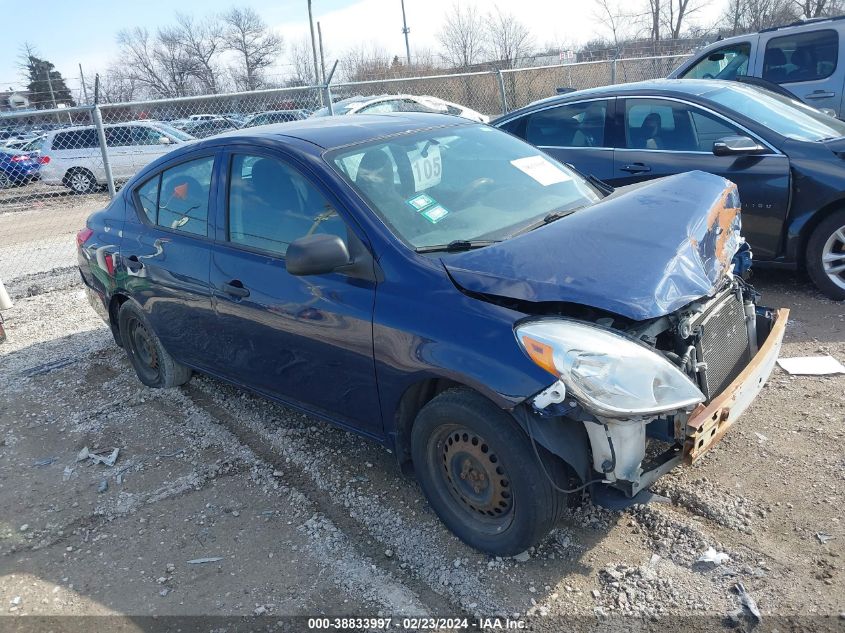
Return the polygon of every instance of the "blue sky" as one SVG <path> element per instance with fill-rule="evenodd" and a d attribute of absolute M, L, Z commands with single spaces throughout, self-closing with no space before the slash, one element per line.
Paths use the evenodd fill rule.
<path fill-rule="evenodd" d="M 177 11 L 198 17 L 224 11 L 235 4 L 252 6 L 288 43 L 300 40 L 308 35 L 307 0 L 150 0 L 134 3 L 117 0 L 85 0 L 78 2 L 63 0 L 16 0 L 3 3 L 0 13 L 4 27 L 0 45 L 0 90 L 22 86 L 17 61 L 21 44 L 27 40 L 61 71 L 72 91 L 79 88 L 78 63 L 82 64 L 88 80 L 96 71 L 104 71 L 116 54 L 115 36 L 120 29 L 138 26 L 154 29 L 171 21 Z M 399 0 L 313 0 L 314 18 L 322 23 L 328 65 L 333 57 L 355 45 L 376 45 L 392 54 L 404 55 L 404 42 L 401 32 L 401 9 Z M 531 30 L 538 45 L 553 44 L 573 45 L 606 34 L 595 15 L 594 4 L 587 0 L 500 0 L 500 7 L 515 13 Z M 437 49 L 436 35 L 443 23 L 443 16 L 455 0 L 405 0 L 412 49 Z M 696 18 L 699 23 L 713 23 L 727 0 L 710 0 Z M 461 0 L 462 4 L 475 4 L 482 12 L 492 8 L 494 0 Z"/>

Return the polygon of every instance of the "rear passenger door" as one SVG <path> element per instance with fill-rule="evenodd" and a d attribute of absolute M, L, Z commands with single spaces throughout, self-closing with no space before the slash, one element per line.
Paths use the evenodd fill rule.
<path fill-rule="evenodd" d="M 616 98 L 609 98 L 567 103 L 533 111 L 504 123 L 500 127 L 536 146 L 560 161 L 571 164 L 581 172 L 605 180 L 613 175 L 614 153 L 611 142 L 613 113 Z"/>
<path fill-rule="evenodd" d="M 210 278 L 217 320 L 212 335 L 219 351 L 216 370 L 227 378 L 264 393 L 325 414 L 378 437 L 382 433 L 373 357 L 372 318 L 376 281 L 341 273 L 294 277 L 286 271 L 285 254 L 292 241 L 318 232 L 343 238 L 353 256 L 364 248 L 361 230 L 339 213 L 336 200 L 302 167 L 271 152 L 251 148 L 228 153 L 227 181 L 221 184 L 219 198 L 228 202 L 218 210 L 217 243 L 212 254 Z"/>
<path fill-rule="evenodd" d="M 120 254 L 123 284 L 131 297 L 141 305 L 165 348 L 179 361 L 199 369 L 208 369 L 211 351 L 217 343 L 208 335 L 213 319 L 209 286 L 210 238 L 213 234 L 214 199 L 211 195 L 215 184 L 215 153 L 211 152 L 183 156 L 167 165 L 132 190 L 130 203 L 136 208 L 127 214 Z"/>
<path fill-rule="evenodd" d="M 840 35 L 833 27 L 816 30 L 778 36 L 777 32 L 761 34 L 760 43 L 763 54 L 759 58 L 758 77 L 783 85 L 800 99 L 817 108 L 830 108 L 840 113 L 845 79 L 845 65 L 840 58 Z"/>
<path fill-rule="evenodd" d="M 759 259 L 772 259 L 778 252 L 783 224 L 790 198 L 790 173 L 788 157 L 773 150 L 768 154 L 737 156 L 715 156 L 712 150 L 715 141 L 726 136 L 751 136 L 748 132 L 733 122 L 705 108 L 681 100 L 645 97 L 620 99 L 618 104 L 623 117 L 623 140 L 616 152 L 614 172 L 608 184 L 620 186 L 654 178 L 695 170 L 717 174 L 737 184 L 743 209 L 743 232 Z"/>

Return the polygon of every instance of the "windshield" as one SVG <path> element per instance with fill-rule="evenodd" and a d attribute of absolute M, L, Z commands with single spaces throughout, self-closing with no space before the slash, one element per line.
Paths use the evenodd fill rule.
<path fill-rule="evenodd" d="M 578 175 L 526 143 L 496 129 L 480 125 L 427 131 L 358 146 L 335 153 L 328 158 L 390 229 L 407 244 L 416 248 L 444 245 L 457 241 L 502 240 L 555 212 L 564 212 L 597 202 L 600 195 Z"/>
<path fill-rule="evenodd" d="M 845 123 L 822 113 L 815 109 L 800 102 L 767 90 L 747 88 L 737 86 L 720 88 L 702 95 L 712 101 L 747 117 L 771 129 L 782 136 L 795 140 L 815 142 L 845 136 Z"/>
<path fill-rule="evenodd" d="M 194 140 L 196 138 L 190 134 L 189 134 L 170 125 L 161 123 L 157 123 L 156 127 L 171 136 L 176 138 L 177 140 L 184 141 Z"/>

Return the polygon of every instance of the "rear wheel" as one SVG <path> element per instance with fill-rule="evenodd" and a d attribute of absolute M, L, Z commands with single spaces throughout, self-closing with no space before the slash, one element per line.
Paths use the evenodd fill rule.
<path fill-rule="evenodd" d="M 468 545 L 490 554 L 507 556 L 519 553 L 534 545 L 554 527 L 566 505 L 566 496 L 555 490 L 542 470 L 528 439 L 510 415 L 476 392 L 462 388 L 447 391 L 437 396 L 421 410 L 412 429 L 411 448 L 415 470 L 423 491 L 432 507 L 449 529 Z M 557 473 L 562 466 L 547 455 L 546 470 Z"/>
<path fill-rule="evenodd" d="M 8 188 L 12 186 L 12 181 L 6 173 L 0 171 L 0 189 L 4 189 Z"/>
<path fill-rule="evenodd" d="M 838 300 L 845 300 L 845 210 L 840 210 L 827 217 L 816 227 L 808 240 L 806 254 L 806 266 L 808 273 L 815 284 L 823 293 L 832 298 Z"/>
<path fill-rule="evenodd" d="M 191 370 L 175 361 L 163 347 L 159 339 L 150 326 L 142 310 L 134 304 L 128 301 L 121 305 L 118 318 L 121 339 L 130 361 L 140 381 L 147 386 L 154 388 L 168 388 L 181 385 L 187 382 L 191 376 Z"/>
<path fill-rule="evenodd" d="M 93 175 L 89 170 L 82 168 L 76 168 L 68 172 L 65 178 L 65 183 L 73 192 L 80 194 L 85 194 L 93 192 L 97 184 L 96 180 Z"/>

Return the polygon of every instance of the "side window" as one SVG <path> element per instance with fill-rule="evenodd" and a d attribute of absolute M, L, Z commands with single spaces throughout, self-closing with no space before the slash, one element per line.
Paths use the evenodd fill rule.
<path fill-rule="evenodd" d="M 131 127 L 132 143 L 134 145 L 161 145 L 160 140 L 165 134 L 153 128 L 136 126 Z"/>
<path fill-rule="evenodd" d="M 838 33 L 833 30 L 820 30 L 770 39 L 766 45 L 763 68 L 763 79 L 777 83 L 788 83 L 817 80 L 827 78 L 835 71 L 838 59 Z"/>
<path fill-rule="evenodd" d="M 122 126 L 118 127 L 105 128 L 106 144 L 110 147 L 121 147 L 133 145 L 132 139 L 131 128 L 127 126 Z"/>
<path fill-rule="evenodd" d="M 631 149 L 679 151 L 686 152 L 710 152 L 714 141 L 725 136 L 743 134 L 739 129 L 718 117 L 689 104 L 659 99 L 627 99 L 625 107 L 625 132 L 627 147 Z"/>
<path fill-rule="evenodd" d="M 208 215 L 209 197 L 214 157 L 205 157 L 175 166 L 143 184 L 137 191 L 143 211 L 150 221 L 160 226 L 197 235 L 208 236 Z"/>
<path fill-rule="evenodd" d="M 713 51 L 699 60 L 682 75 L 683 78 L 698 79 L 708 79 L 713 78 L 718 79 L 733 80 L 738 76 L 744 76 L 748 74 L 748 65 L 751 47 L 749 42 L 743 42 L 723 47 Z"/>
<path fill-rule="evenodd" d="M 527 115 L 524 130 L 524 139 L 535 146 L 565 147 L 605 147 L 605 127 L 609 101 L 602 100 L 582 103 L 566 104 Z"/>
<path fill-rule="evenodd" d="M 315 187 L 296 170 L 276 159 L 266 157 L 240 154 L 232 157 L 230 176 L 228 211 L 228 238 L 230 242 L 271 252 L 284 256 L 290 243 L 299 238 L 318 233 L 332 234 L 347 239 L 346 225 L 331 205 Z"/>

